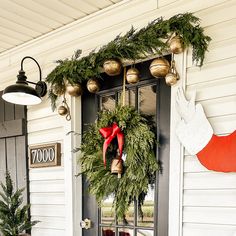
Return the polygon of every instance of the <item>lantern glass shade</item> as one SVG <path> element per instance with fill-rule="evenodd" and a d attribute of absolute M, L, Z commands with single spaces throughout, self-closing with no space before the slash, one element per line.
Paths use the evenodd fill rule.
<path fill-rule="evenodd" d="M 6 87 L 4 91 L 3 92 L 2 98 L 6 101 L 12 103 L 20 105 L 35 105 L 41 103 L 41 99 L 39 95 L 36 90 L 32 87 L 29 86 L 28 83 L 16 83 L 16 84 Z"/>

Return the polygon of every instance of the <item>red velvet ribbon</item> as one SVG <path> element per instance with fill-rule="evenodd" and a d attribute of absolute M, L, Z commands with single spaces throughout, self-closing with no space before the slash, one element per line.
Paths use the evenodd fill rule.
<path fill-rule="evenodd" d="M 106 166 L 106 152 L 109 145 L 114 138 L 117 137 L 118 142 L 119 154 L 119 159 L 121 160 L 122 153 L 123 149 L 124 141 L 124 135 L 121 130 L 116 123 L 113 123 L 112 126 L 102 128 L 99 130 L 101 134 L 105 139 L 103 146 L 103 158 L 104 166 Z"/>

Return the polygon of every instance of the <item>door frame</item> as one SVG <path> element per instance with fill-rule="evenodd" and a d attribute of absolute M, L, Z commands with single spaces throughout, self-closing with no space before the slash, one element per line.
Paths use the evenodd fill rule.
<path fill-rule="evenodd" d="M 173 235 L 178 236 L 182 235 L 182 217 L 183 179 L 183 167 L 184 149 L 180 143 L 175 133 L 175 128 L 178 123 L 181 119 L 175 107 L 175 98 L 177 90 L 180 87 L 185 90 L 186 86 L 187 72 L 187 61 L 191 54 L 188 55 L 187 49 L 181 54 L 175 55 L 176 67 L 180 77 L 180 79 L 176 85 L 171 87 L 170 124 L 170 155 L 169 178 L 169 207 L 168 230 L 168 235 L 172 236 Z M 82 101 L 81 97 L 69 99 L 69 103 L 71 106 L 72 120 L 70 126 L 66 131 L 74 130 L 81 134 L 75 137 L 71 138 L 69 136 L 65 137 L 66 143 L 71 143 L 70 147 L 65 149 L 66 152 L 69 156 L 71 153 L 71 147 L 79 146 L 80 146 L 81 142 L 82 124 Z M 71 198 L 73 202 L 71 205 L 71 209 L 73 209 L 73 219 L 70 223 L 71 226 L 73 226 L 73 236 L 82 236 L 82 230 L 79 225 L 82 220 L 82 177 L 80 176 L 73 179 L 73 192 Z M 77 163 L 76 159 L 76 155 L 74 153 L 73 164 L 73 174 L 79 173 L 80 167 Z M 71 167 L 67 170 L 71 169 Z"/>

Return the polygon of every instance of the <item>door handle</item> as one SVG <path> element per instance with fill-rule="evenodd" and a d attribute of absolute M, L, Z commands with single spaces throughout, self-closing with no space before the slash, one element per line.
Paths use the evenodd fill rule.
<path fill-rule="evenodd" d="M 81 228 L 86 229 L 90 229 L 92 225 L 92 223 L 90 219 L 86 218 L 87 219 L 82 220 L 80 223 Z"/>

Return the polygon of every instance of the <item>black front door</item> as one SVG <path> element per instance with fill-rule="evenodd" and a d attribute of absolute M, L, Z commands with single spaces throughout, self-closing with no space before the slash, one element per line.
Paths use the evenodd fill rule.
<path fill-rule="evenodd" d="M 5 182 L 5 175 L 7 168 L 11 175 L 13 181 L 16 188 L 26 188 L 23 193 L 24 199 L 24 203 L 28 202 L 28 196 L 27 192 L 28 178 L 27 169 L 28 171 L 27 156 L 27 150 L 26 121 L 26 106 L 16 105 L 6 102 L 1 98 L 3 92 L 0 92 L 0 182 Z"/>
<path fill-rule="evenodd" d="M 157 150 L 157 158 L 161 165 L 161 170 L 157 175 L 157 180 L 154 189 L 150 187 L 149 192 L 147 195 L 142 209 L 144 214 L 142 220 L 138 215 L 137 202 L 132 203 L 126 217 L 127 222 L 122 222 L 117 221 L 115 214 L 112 208 L 112 197 L 104 200 L 100 209 L 98 207 L 95 198 L 87 192 L 87 182 L 83 176 L 83 219 L 88 218 L 92 221 L 92 227 L 89 229 L 83 229 L 83 236 L 155 236 L 164 236 L 168 234 L 168 192 L 169 160 L 169 140 L 170 118 L 170 88 L 165 84 L 164 79 L 155 79 L 150 74 L 149 69 L 150 61 L 135 65 L 140 71 L 142 76 L 140 82 L 134 85 L 127 85 L 126 92 L 126 105 L 133 106 L 140 112 L 152 116 L 156 123 L 158 138 L 160 144 Z M 119 100 L 122 88 L 122 76 L 111 77 L 104 75 L 103 89 L 97 95 L 89 94 L 83 95 L 82 104 L 83 130 L 86 130 L 87 124 L 95 122 L 97 111 L 103 109 L 114 109 Z"/>

